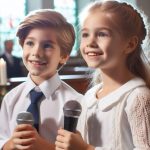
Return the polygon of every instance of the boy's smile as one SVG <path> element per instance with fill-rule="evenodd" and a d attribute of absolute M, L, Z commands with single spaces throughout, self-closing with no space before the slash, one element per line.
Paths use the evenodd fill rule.
<path fill-rule="evenodd" d="M 29 60 L 32 65 L 33 63 L 33 66 L 38 67 L 43 66 L 47 64 L 45 61 L 35 60 Z"/>

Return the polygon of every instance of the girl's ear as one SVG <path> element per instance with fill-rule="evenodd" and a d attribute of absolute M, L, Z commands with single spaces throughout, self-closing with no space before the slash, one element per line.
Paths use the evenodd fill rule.
<path fill-rule="evenodd" d="M 60 64 L 65 64 L 69 58 L 71 56 L 67 55 L 64 55 L 66 56 L 61 56 Z"/>
<path fill-rule="evenodd" d="M 133 36 L 129 39 L 127 47 L 125 51 L 125 54 L 128 54 L 134 51 L 138 44 L 138 37 L 137 36 Z"/>

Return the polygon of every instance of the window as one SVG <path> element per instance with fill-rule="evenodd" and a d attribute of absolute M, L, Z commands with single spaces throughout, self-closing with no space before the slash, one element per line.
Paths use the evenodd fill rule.
<path fill-rule="evenodd" d="M 16 43 L 18 43 L 16 37 L 16 30 L 21 20 L 25 15 L 26 9 L 26 0 L 0 0 L 0 53 L 4 52 L 3 51 L 4 40 L 5 41 L 7 39 L 13 39 L 14 41 L 14 49 L 13 54 L 17 56 L 21 56 L 22 51 L 20 50 L 20 46 Z"/>
<path fill-rule="evenodd" d="M 76 32 L 78 31 L 77 24 L 78 26 L 77 13 L 77 4 L 76 0 L 54 0 L 54 9 L 63 14 L 71 24 L 73 24 L 74 27 Z M 71 55 L 74 56 L 77 54 L 78 44 L 78 40 L 76 40 L 74 47 L 72 51 Z M 78 39 L 77 37 L 76 39 Z"/>

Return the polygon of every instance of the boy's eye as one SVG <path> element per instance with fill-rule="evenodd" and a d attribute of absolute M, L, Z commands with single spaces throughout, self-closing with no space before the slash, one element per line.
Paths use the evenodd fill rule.
<path fill-rule="evenodd" d="M 43 45 L 44 50 L 45 49 L 48 48 L 53 48 L 52 44 L 51 43 L 47 43 Z"/>
<path fill-rule="evenodd" d="M 31 41 L 28 41 L 24 43 L 29 46 L 33 46 L 35 44 Z"/>

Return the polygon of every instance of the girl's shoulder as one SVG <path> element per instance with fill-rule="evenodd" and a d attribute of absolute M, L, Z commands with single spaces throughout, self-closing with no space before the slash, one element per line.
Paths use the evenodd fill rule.
<path fill-rule="evenodd" d="M 140 109 L 139 108 L 140 106 L 143 110 L 149 107 L 150 107 L 150 89 L 146 86 L 140 86 L 136 88 L 130 93 L 130 94 L 127 99 L 127 106 L 126 108 L 130 110 Z"/>
<path fill-rule="evenodd" d="M 100 84 L 102 83 L 98 84 L 89 89 L 85 94 L 86 95 L 84 96 L 95 95 L 98 90 L 102 88 L 102 84 Z"/>
<path fill-rule="evenodd" d="M 86 92 L 82 99 L 82 103 L 83 107 L 87 107 L 92 105 L 93 104 L 97 101 L 96 95 L 97 91 L 103 86 L 100 84 L 98 84 L 94 86 Z"/>
<path fill-rule="evenodd" d="M 150 99 L 150 89 L 145 85 L 146 86 L 141 86 L 137 87 L 134 89 L 133 90 L 129 96 L 129 97 L 138 98 L 144 98 L 144 97 L 148 99 Z"/>

